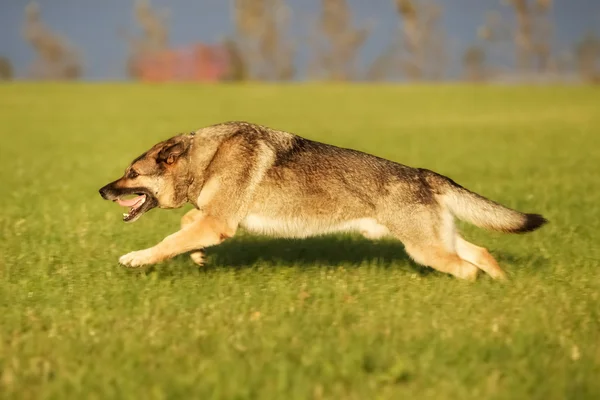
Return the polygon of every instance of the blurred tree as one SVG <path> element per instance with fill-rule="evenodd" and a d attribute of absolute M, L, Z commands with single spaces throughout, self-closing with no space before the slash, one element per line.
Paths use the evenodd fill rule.
<path fill-rule="evenodd" d="M 239 78 L 252 78 L 262 80 L 291 80 L 295 74 L 294 63 L 294 46 L 287 33 L 291 23 L 291 11 L 284 0 L 233 0 L 234 23 L 236 31 L 228 46 L 237 65 L 233 67 L 240 72 L 233 74 Z"/>
<path fill-rule="evenodd" d="M 465 77 L 468 81 L 477 82 L 485 80 L 487 77 L 487 73 L 485 64 L 486 58 L 484 50 L 480 47 L 476 45 L 472 45 L 465 52 L 463 56 L 463 65 L 465 72 Z"/>
<path fill-rule="evenodd" d="M 244 81 L 249 79 L 249 71 L 247 70 L 247 66 L 242 53 L 241 52 L 236 41 L 230 38 L 225 38 L 224 42 L 224 46 L 227 52 L 229 59 L 229 72 L 226 80 L 233 81 Z"/>
<path fill-rule="evenodd" d="M 515 12 L 517 21 L 517 28 L 515 34 L 515 38 L 517 66 L 521 72 L 526 72 L 530 71 L 534 68 L 541 72 L 547 72 L 549 65 L 549 56 L 550 48 L 549 43 L 551 31 L 551 26 L 548 18 L 549 10 L 552 4 L 552 0 L 534 0 L 532 6 L 528 4 L 527 0 L 508 0 Z"/>
<path fill-rule="evenodd" d="M 25 20 L 22 33 L 26 41 L 30 43 L 36 54 L 36 56 L 30 68 L 30 73 L 33 78 L 59 80 L 64 79 L 69 80 L 81 78 L 83 67 L 80 55 L 73 46 L 68 43 L 67 40 L 50 30 L 41 20 L 39 6 L 35 3 L 29 3 L 25 9 Z"/>
<path fill-rule="evenodd" d="M 375 61 L 371 66 L 368 75 L 371 79 L 384 79 L 394 75 L 400 71 L 410 80 L 433 80 L 442 78 L 445 70 L 445 60 L 444 43 L 445 35 L 441 27 L 442 7 L 431 0 L 394 0 L 399 18 L 402 22 L 398 37 L 393 39 L 391 44 Z"/>
<path fill-rule="evenodd" d="M 516 18 L 516 23 L 514 27 L 502 19 L 499 13 L 490 13 L 484 26 L 479 29 L 480 37 L 491 43 L 495 43 L 508 40 L 513 41 L 515 48 L 515 61 L 518 72 L 524 74 L 532 73 L 534 71 L 545 73 L 550 71 L 552 66 L 551 41 L 553 29 L 551 18 L 552 0 L 503 0 L 502 2 L 512 7 Z"/>
<path fill-rule="evenodd" d="M 159 11 L 153 8 L 148 0 L 136 0 L 134 7 L 134 14 L 136 22 L 140 28 L 141 32 L 139 36 L 131 35 L 125 32 L 123 34 L 129 42 L 129 55 L 127 63 L 127 71 L 129 76 L 139 80 L 141 72 L 136 61 L 161 52 L 167 49 L 169 45 L 169 36 L 167 20 L 169 12 L 165 9 Z"/>
<path fill-rule="evenodd" d="M 374 61 L 368 68 L 366 76 L 367 80 L 372 81 L 383 81 L 393 77 L 401 65 L 400 54 L 400 49 L 396 41 L 393 41 Z"/>
<path fill-rule="evenodd" d="M 440 74 L 440 67 L 443 65 L 442 60 L 442 40 L 438 30 L 439 22 L 441 15 L 441 7 L 434 3 L 430 2 L 419 2 L 412 0 L 396 0 L 397 10 L 400 17 L 403 21 L 403 49 L 405 54 L 403 64 L 404 70 L 407 77 L 412 80 L 419 80 L 427 77 L 432 78 L 438 78 Z"/>
<path fill-rule="evenodd" d="M 0 81 L 5 81 L 12 80 L 13 78 L 13 69 L 11 64 L 8 58 L 1 56 L 0 57 Z"/>
<path fill-rule="evenodd" d="M 313 32 L 311 43 L 312 49 L 311 74 L 328 80 L 343 81 L 358 79 L 356 63 L 358 52 L 369 35 L 369 27 L 355 28 L 353 24 L 353 19 L 351 10 L 346 0 L 321 0 L 322 5 L 317 27 Z"/>
<path fill-rule="evenodd" d="M 575 56 L 579 74 L 584 81 L 595 83 L 600 83 L 600 70 L 599 66 L 600 60 L 600 39 L 592 33 L 588 33 L 580 41 L 577 45 L 575 51 Z"/>

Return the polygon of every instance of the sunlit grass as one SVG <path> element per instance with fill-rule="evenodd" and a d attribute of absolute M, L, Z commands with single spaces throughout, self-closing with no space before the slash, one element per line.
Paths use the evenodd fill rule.
<path fill-rule="evenodd" d="M 586 88 L 403 87 L 383 86 L 256 86 L 12 84 L 0 87 L 0 397 L 25 398 L 320 398 L 509 399 L 598 398 L 600 394 L 600 253 L 598 244 L 600 188 L 600 92 Z M 488 197 L 524 211 L 543 213 L 551 222 L 540 231 L 526 235 L 500 235 L 461 225 L 467 238 L 490 249 L 512 278 L 506 285 L 483 278 L 471 285 L 411 263 L 400 244 L 390 241 L 372 243 L 355 236 L 334 236 L 293 242 L 244 234 L 208 251 L 208 264 L 199 270 L 185 255 L 145 271 L 126 271 L 115 262 L 124 253 L 152 245 L 178 228 L 179 218 L 186 210 L 150 212 L 133 225 L 122 224 L 120 208 L 101 199 L 96 190 L 119 176 L 130 161 L 159 140 L 217 122 L 241 119 L 295 132 L 309 138 L 365 151 L 411 165 L 435 170 Z"/>

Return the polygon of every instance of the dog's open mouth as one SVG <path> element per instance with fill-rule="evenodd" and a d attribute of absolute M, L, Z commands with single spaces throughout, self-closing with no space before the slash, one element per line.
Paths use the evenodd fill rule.
<path fill-rule="evenodd" d="M 123 221 L 127 222 L 131 222 L 138 218 L 142 214 L 150 208 L 147 203 L 150 203 L 146 200 L 149 200 L 147 195 L 142 193 L 135 193 L 134 197 L 128 198 L 126 199 L 122 197 L 117 198 L 115 201 L 121 206 L 130 208 L 128 213 L 123 213 Z"/>

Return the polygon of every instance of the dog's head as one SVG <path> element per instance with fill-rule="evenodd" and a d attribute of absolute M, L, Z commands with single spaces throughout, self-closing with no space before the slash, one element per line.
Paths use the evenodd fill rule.
<path fill-rule="evenodd" d="M 106 185 L 99 190 L 100 194 L 104 199 L 114 201 L 122 206 L 130 208 L 129 212 L 123 215 L 123 221 L 128 222 L 133 222 L 146 212 L 156 207 L 163 208 L 177 208 L 183 206 L 187 200 L 187 188 L 189 184 L 189 154 L 192 143 L 193 135 L 179 135 L 157 144 L 141 156 L 135 159 L 125 171 L 124 175 L 117 180 Z"/>

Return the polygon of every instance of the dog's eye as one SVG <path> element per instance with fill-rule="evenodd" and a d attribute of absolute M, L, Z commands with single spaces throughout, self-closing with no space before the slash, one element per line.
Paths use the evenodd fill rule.
<path fill-rule="evenodd" d="M 130 172 L 128 174 L 128 178 L 130 179 L 134 179 L 138 177 L 139 175 L 136 171 L 132 170 L 130 170 Z"/>

